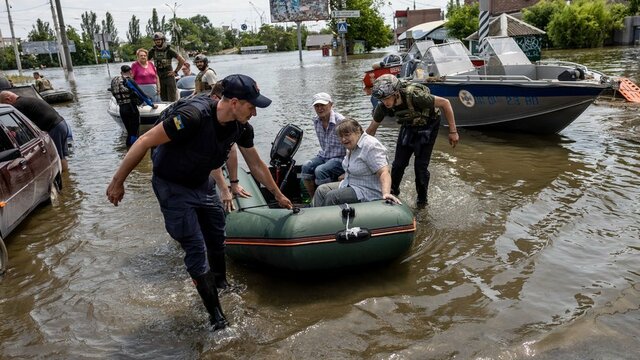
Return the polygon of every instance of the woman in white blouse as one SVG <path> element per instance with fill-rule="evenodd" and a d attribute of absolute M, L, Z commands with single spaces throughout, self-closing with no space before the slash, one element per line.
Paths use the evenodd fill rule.
<path fill-rule="evenodd" d="M 376 138 L 365 133 L 359 123 L 352 119 L 345 119 L 336 128 L 336 133 L 347 150 L 347 154 L 343 160 L 342 165 L 346 175 L 342 181 L 322 185 L 316 190 L 311 206 L 325 206 L 370 201 L 382 199 L 387 199 L 399 204 L 400 202 L 390 191 L 391 184 L 390 169 L 386 153 L 386 149 Z"/>

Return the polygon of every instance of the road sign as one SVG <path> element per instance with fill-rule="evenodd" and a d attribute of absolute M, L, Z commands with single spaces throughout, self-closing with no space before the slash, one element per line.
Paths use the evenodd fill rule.
<path fill-rule="evenodd" d="M 355 18 L 360 17 L 360 10 L 334 10 L 332 13 L 332 17 L 335 18 Z"/>
<path fill-rule="evenodd" d="M 338 22 L 337 25 L 338 33 L 341 34 L 347 33 L 347 23 L 345 22 Z"/>
<path fill-rule="evenodd" d="M 101 50 L 101 52 L 100 54 L 102 59 L 110 59 L 111 57 L 110 51 L 108 50 Z"/>
<path fill-rule="evenodd" d="M 246 31 L 248 27 L 246 24 L 241 24 L 241 30 Z"/>

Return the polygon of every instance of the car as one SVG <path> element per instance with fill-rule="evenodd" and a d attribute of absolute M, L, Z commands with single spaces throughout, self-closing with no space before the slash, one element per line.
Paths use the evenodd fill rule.
<path fill-rule="evenodd" d="M 42 203 L 49 202 L 58 194 L 62 186 L 62 171 L 61 162 L 53 141 L 47 133 L 41 130 L 24 115 L 10 105 L 0 104 L 0 275 L 6 271 L 8 262 L 8 255 L 4 240 L 28 215 Z"/>

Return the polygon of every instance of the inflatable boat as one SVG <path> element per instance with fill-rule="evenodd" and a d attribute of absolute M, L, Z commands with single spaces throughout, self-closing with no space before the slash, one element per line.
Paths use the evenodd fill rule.
<path fill-rule="evenodd" d="M 298 271 L 317 271 L 389 262 L 402 256 L 411 248 L 416 228 L 415 218 L 409 207 L 381 200 L 370 202 L 321 207 L 310 207 L 306 205 L 299 175 L 300 168 L 292 159 L 292 146 L 296 149 L 302 136 L 302 130 L 292 125 L 286 125 L 273 143 L 271 166 L 272 174 L 283 192 L 297 206 L 292 210 L 279 208 L 271 194 L 258 184 L 250 174 L 240 168 L 238 178 L 243 187 L 253 195 L 249 198 L 236 198 L 236 209 L 227 215 L 226 234 L 226 252 L 229 257 L 240 263 Z"/>
<path fill-rule="evenodd" d="M 69 91 L 61 89 L 54 89 L 52 90 L 46 90 L 39 93 L 42 98 L 49 104 L 53 104 L 73 101 L 74 99 L 73 93 Z"/>

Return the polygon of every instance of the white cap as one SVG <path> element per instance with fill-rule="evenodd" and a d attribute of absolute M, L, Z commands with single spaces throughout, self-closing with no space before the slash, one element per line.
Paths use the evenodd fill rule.
<path fill-rule="evenodd" d="M 318 93 L 313 96 L 313 104 L 311 105 L 321 104 L 325 105 L 332 102 L 331 96 L 327 93 L 321 92 L 322 93 Z"/>

